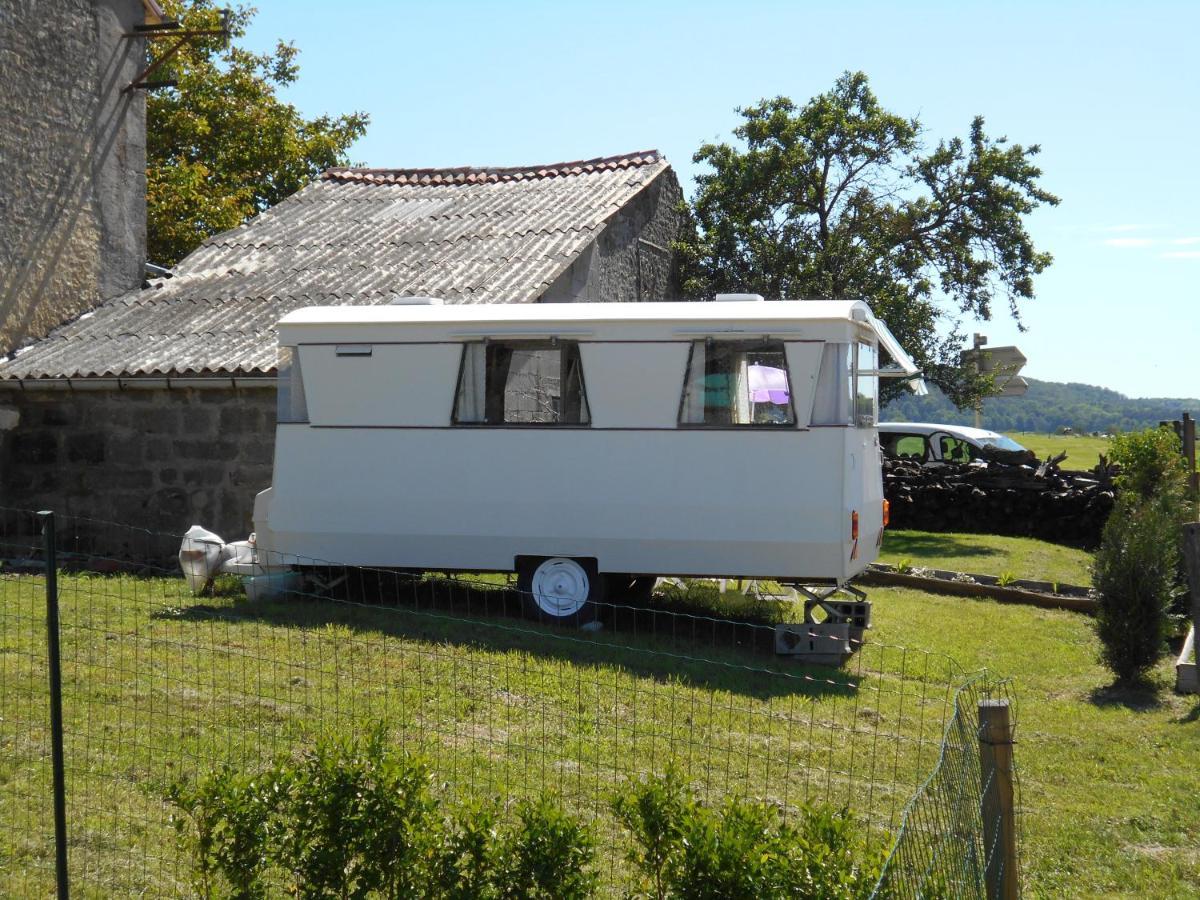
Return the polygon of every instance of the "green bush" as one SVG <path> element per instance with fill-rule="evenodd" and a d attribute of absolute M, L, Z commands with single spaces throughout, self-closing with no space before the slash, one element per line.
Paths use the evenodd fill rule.
<path fill-rule="evenodd" d="M 594 856 L 594 843 L 585 827 L 544 799 L 536 803 L 521 803 L 517 810 L 517 826 L 504 836 L 501 847 L 501 864 L 498 868 L 498 896 L 507 900 L 580 900 L 594 895 L 598 881 L 591 867 Z"/>
<path fill-rule="evenodd" d="M 1114 435 L 1110 444 L 1109 460 L 1121 467 L 1115 482 L 1123 492 L 1131 492 L 1144 499 L 1164 495 L 1176 503 L 1183 504 L 1187 482 L 1187 466 L 1183 457 L 1180 439 L 1172 429 L 1161 427 L 1142 431 Z"/>
<path fill-rule="evenodd" d="M 1102 659 L 1120 682 L 1131 683 L 1143 677 L 1162 658 L 1169 629 L 1172 600 L 1180 582 L 1180 526 L 1189 513 L 1186 497 L 1186 466 L 1182 458 L 1178 436 L 1166 428 L 1114 436 L 1111 447 L 1112 460 L 1121 466 L 1118 497 L 1104 530 L 1093 568 L 1093 586 L 1101 596 L 1095 624 L 1102 644 Z"/>
<path fill-rule="evenodd" d="M 849 900 L 869 897 L 879 877 L 883 861 L 882 854 L 869 850 L 859 825 L 845 810 L 835 811 L 823 806 L 804 806 L 794 822 L 786 822 L 776 808 L 760 803 L 731 800 L 715 810 L 689 796 L 677 774 L 669 770 L 665 776 L 640 782 L 613 801 L 614 813 L 636 842 L 628 857 L 640 876 L 641 895 L 658 900 L 724 898 L 821 898 L 825 900 Z"/>
<path fill-rule="evenodd" d="M 502 829 L 496 805 L 475 804 L 444 817 L 432 793 L 427 765 L 388 748 L 382 728 L 373 730 L 363 742 L 329 738 L 301 757 L 282 759 L 262 773 L 246 776 L 226 767 L 195 784 L 175 784 L 167 795 L 178 810 L 175 825 L 194 856 L 195 885 L 201 897 L 258 898 L 282 893 L 303 898 L 427 898 L 433 900 L 535 898 L 583 899 L 595 894 L 594 845 L 587 828 L 548 802 L 518 804 L 512 824 Z"/>
<path fill-rule="evenodd" d="M 171 816 L 178 835 L 189 844 L 194 856 L 195 886 L 199 895 L 204 898 L 225 897 L 247 900 L 267 896 L 263 878 L 267 864 L 266 857 L 268 811 L 273 804 L 271 781 L 237 773 L 227 766 L 195 785 L 176 784 L 169 789 L 167 798 L 179 811 Z"/>
<path fill-rule="evenodd" d="M 380 728 L 361 741 L 323 740 L 310 752 L 282 759 L 258 774 L 239 773 L 227 767 L 194 784 L 178 784 L 169 790 L 179 833 L 193 852 L 196 890 L 201 897 L 256 898 L 284 895 L 306 898 L 409 898 L 431 900 L 584 900 L 596 895 L 595 841 L 589 828 L 548 800 L 519 802 L 507 817 L 497 803 L 476 803 L 444 815 L 433 792 L 429 771 L 422 762 L 390 749 Z M 844 811 L 806 805 L 789 821 L 767 804 L 730 800 L 715 809 L 697 801 L 672 769 L 665 776 L 636 783 L 611 801 L 614 814 L 633 838 L 629 859 L 639 896 L 696 900 L 734 898 L 855 900 L 869 896 L 882 869 L 882 853 L 868 848 L 859 824 Z"/>
<path fill-rule="evenodd" d="M 272 781 L 276 801 L 267 856 L 289 875 L 295 895 L 306 898 L 407 898 L 424 887 L 426 863 L 435 845 L 438 824 L 437 807 L 429 792 L 429 772 L 423 763 L 388 750 L 382 729 L 374 729 L 364 741 L 326 740 L 297 762 L 277 765 Z"/>

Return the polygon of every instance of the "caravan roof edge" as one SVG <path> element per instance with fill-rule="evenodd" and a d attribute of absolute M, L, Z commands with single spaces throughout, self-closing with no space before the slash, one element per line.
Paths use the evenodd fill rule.
<path fill-rule="evenodd" d="M 738 301 L 688 302 L 407 305 L 341 306 L 306 307 L 287 314 L 279 322 L 280 326 L 329 325 L 438 324 L 470 325 L 543 322 L 596 323 L 643 322 L 678 322 L 815 320 L 868 322 L 871 314 L 868 305 L 861 301 L 821 301 L 756 302 Z"/>

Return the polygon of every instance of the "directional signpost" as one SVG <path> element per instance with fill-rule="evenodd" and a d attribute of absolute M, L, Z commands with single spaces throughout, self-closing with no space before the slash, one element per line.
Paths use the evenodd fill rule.
<path fill-rule="evenodd" d="M 992 375 L 999 392 L 994 396 L 1005 397 L 1021 396 L 1025 394 L 1028 388 L 1028 382 L 1017 375 L 1028 360 L 1016 346 L 986 347 L 987 337 L 981 334 L 974 334 L 974 349 L 963 352 L 963 363 L 973 363 L 980 374 Z M 981 408 L 977 407 L 975 414 L 975 426 L 981 428 Z"/>

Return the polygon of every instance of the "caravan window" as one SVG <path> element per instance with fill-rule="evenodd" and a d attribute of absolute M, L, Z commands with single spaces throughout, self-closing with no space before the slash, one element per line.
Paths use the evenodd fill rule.
<path fill-rule="evenodd" d="M 308 423 L 309 419 L 299 356 L 298 347 L 282 346 L 278 348 L 277 367 L 277 422 L 283 424 Z"/>
<path fill-rule="evenodd" d="M 872 345 L 861 341 L 857 346 L 857 355 L 855 375 L 855 424 L 860 427 L 869 427 L 875 425 L 877 420 L 878 398 L 877 349 Z"/>
<path fill-rule="evenodd" d="M 869 427 L 876 423 L 878 407 L 878 376 L 877 351 L 873 344 L 863 342 L 850 343 L 827 343 L 824 348 L 813 408 L 812 424 Z"/>
<path fill-rule="evenodd" d="M 786 426 L 795 424 L 785 351 L 782 342 L 701 340 L 692 343 L 679 420 L 683 425 L 738 426 Z"/>
<path fill-rule="evenodd" d="M 590 420 L 584 386 L 579 348 L 576 342 L 487 341 L 465 345 L 453 418 L 454 424 L 521 425 L 587 425 Z"/>

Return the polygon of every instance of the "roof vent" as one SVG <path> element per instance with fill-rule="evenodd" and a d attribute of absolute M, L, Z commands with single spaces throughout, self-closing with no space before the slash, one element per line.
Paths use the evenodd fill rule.
<path fill-rule="evenodd" d="M 406 296 L 394 298 L 390 301 L 389 305 L 443 305 L 443 300 L 439 298 L 420 296 Z"/>
<path fill-rule="evenodd" d="M 720 302 L 730 301 L 731 302 L 764 302 L 764 298 L 761 294 L 745 293 L 722 293 L 715 295 L 714 300 Z"/>

